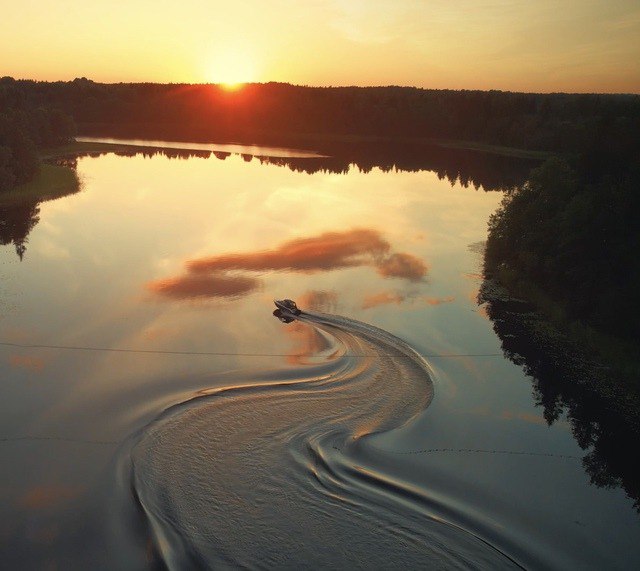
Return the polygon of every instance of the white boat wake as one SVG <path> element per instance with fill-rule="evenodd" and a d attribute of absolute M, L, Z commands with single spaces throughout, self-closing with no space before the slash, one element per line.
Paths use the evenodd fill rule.
<path fill-rule="evenodd" d="M 428 363 L 407 344 L 384 331 L 350 319 L 317 313 L 303 313 L 298 319 L 333 339 L 335 351 L 324 364 L 300 367 L 292 378 L 291 373 L 258 379 L 252 384 L 218 389 L 172 407 L 145 429 L 133 450 L 133 488 L 151 525 L 157 549 L 170 569 L 238 567 L 259 568 L 430 568 L 511 568 L 516 564 L 469 526 L 442 517 L 443 509 L 430 503 L 428 491 L 411 488 L 375 469 L 362 442 L 364 436 L 402 426 L 430 404 L 434 391 Z"/>

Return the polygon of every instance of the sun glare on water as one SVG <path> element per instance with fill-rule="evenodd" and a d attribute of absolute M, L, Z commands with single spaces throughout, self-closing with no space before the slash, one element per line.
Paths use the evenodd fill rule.
<path fill-rule="evenodd" d="M 218 84 L 228 90 L 235 90 L 240 88 L 244 84 L 249 82 L 256 81 L 256 72 L 255 65 L 251 57 L 246 53 L 239 51 L 229 51 L 217 53 L 213 56 L 210 71 L 210 82 Z"/>

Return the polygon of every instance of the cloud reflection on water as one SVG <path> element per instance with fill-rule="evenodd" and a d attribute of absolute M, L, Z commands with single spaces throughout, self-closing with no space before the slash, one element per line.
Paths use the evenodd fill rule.
<path fill-rule="evenodd" d="M 299 306 L 309 310 L 327 312 L 331 313 L 336 311 L 338 303 L 338 294 L 334 291 L 329 291 L 311 290 L 304 293 L 299 299 Z"/>
<path fill-rule="evenodd" d="M 305 273 L 323 272 L 354 267 L 370 266 L 376 268 L 378 274 L 385 278 L 399 278 L 414 282 L 423 280 L 428 270 L 426 263 L 413 255 L 402 252 L 392 252 L 391 244 L 383 238 L 380 232 L 370 229 L 354 229 L 341 232 L 325 232 L 316 236 L 297 238 L 284 242 L 275 249 L 241 253 L 229 253 L 186 261 L 187 273 L 181 276 L 153 281 L 147 284 L 147 289 L 159 295 L 174 299 L 196 299 L 217 298 L 232 299 L 248 295 L 260 287 L 261 280 L 253 275 L 246 276 L 243 272 L 283 271 Z M 326 304 L 330 301 L 327 292 L 322 300 L 316 297 L 307 301 Z"/>
<path fill-rule="evenodd" d="M 174 299 L 221 298 L 234 299 L 248 294 L 259 288 L 261 283 L 259 279 L 245 276 L 211 275 L 190 275 L 186 275 L 154 281 L 147 284 L 147 289 L 162 296 Z"/>
<path fill-rule="evenodd" d="M 362 309 L 369 309 L 380 306 L 393 304 L 400 305 L 406 301 L 422 303 L 431 306 L 435 306 L 455 301 L 455 296 L 439 297 L 419 296 L 397 292 L 383 291 L 365 297 L 362 304 Z"/>
<path fill-rule="evenodd" d="M 394 253 L 379 262 L 377 265 L 378 272 L 384 277 L 397 277 L 413 281 L 420 281 L 426 276 L 427 270 L 427 266 L 421 259 L 406 253 Z"/>
<path fill-rule="evenodd" d="M 291 354 L 286 357 L 287 362 L 292 365 L 301 365 L 307 363 L 310 357 L 314 356 L 327 349 L 329 345 L 326 338 L 322 336 L 318 330 L 306 323 L 295 321 L 285 326 L 284 331 L 290 340 L 292 345 Z"/>
<path fill-rule="evenodd" d="M 395 304 L 401 304 L 406 299 L 405 295 L 393 292 L 384 291 L 374 294 L 365 297 L 362 304 L 362 309 L 368 309 L 384 305 Z"/>
<path fill-rule="evenodd" d="M 43 358 L 27 355 L 13 354 L 8 357 L 8 362 L 11 367 L 25 369 L 32 372 L 41 372 L 45 366 L 45 362 Z"/>
<path fill-rule="evenodd" d="M 199 259 L 187 262 L 188 270 L 197 273 L 224 270 L 246 270 L 250 271 L 283 270 L 308 273 L 319 271 L 328 271 L 341 268 L 383 263 L 391 245 L 377 231 L 365 229 L 355 229 L 344 232 L 327 232 L 316 236 L 289 240 L 275 249 L 255 252 L 227 254 Z"/>
<path fill-rule="evenodd" d="M 40 510 L 50 508 L 57 504 L 71 500 L 78 496 L 82 490 L 80 487 L 75 487 L 57 484 L 42 484 L 27 489 L 16 501 L 19 506 L 32 510 Z"/>

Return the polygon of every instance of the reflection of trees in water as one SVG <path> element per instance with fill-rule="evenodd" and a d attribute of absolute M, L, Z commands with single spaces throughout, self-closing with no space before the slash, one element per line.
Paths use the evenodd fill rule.
<path fill-rule="evenodd" d="M 399 171 L 407 172 L 434 171 L 439 178 L 448 180 L 452 186 L 457 183 L 466 188 L 470 186 L 487 190 L 502 190 L 509 189 L 524 182 L 531 168 L 536 165 L 536 161 L 496 155 L 475 151 L 447 148 L 424 144 L 375 142 L 371 143 L 319 143 L 313 146 L 315 151 L 328 156 L 316 158 L 270 157 L 241 154 L 244 161 L 249 162 L 255 158 L 262 163 L 285 167 L 295 172 L 347 174 L 352 165 L 365 173 L 377 168 L 384 172 Z M 142 147 L 138 149 L 115 151 L 118 156 L 137 156 L 151 157 L 158 155 L 173 159 L 208 158 L 212 156 L 219 160 L 224 160 L 232 153 L 215 151 Z M 273 146 L 286 146 L 286 142 L 273 141 Z M 107 152 L 87 152 L 91 156 L 99 156 Z"/>
<path fill-rule="evenodd" d="M 213 154 L 219 159 L 223 160 L 231 153 L 221 153 L 209 151 L 182 149 L 160 148 L 142 146 L 138 149 L 132 149 L 122 150 L 116 149 L 112 151 L 85 151 L 56 159 L 56 164 L 67 166 L 76 169 L 78 156 L 84 156 L 97 157 L 112 153 L 118 156 L 127 157 L 132 157 L 140 155 L 146 158 L 151 158 L 155 156 L 163 156 L 172 159 L 179 159 L 186 160 L 192 158 L 208 158 Z"/>
<path fill-rule="evenodd" d="M 513 158 L 473 151 L 454 149 L 422 144 L 384 143 L 377 142 L 368 144 L 333 144 L 320 146 L 317 151 L 330 156 L 320 159 L 289 159 L 275 158 L 261 159 L 271 164 L 278 164 L 289 168 L 294 171 L 307 173 L 326 172 L 342 174 L 348 172 L 351 165 L 366 173 L 377 167 L 384 172 L 398 171 L 405 172 L 433 171 L 439 178 L 448 180 L 452 186 L 457 183 L 466 188 L 470 186 L 487 190 L 502 190 L 509 189 L 524 182 L 535 161 Z"/>
<path fill-rule="evenodd" d="M 22 261 L 26 249 L 26 245 L 29 233 L 38 222 L 40 209 L 37 202 L 33 201 L 9 205 L 0 205 L 0 245 L 7 245 L 13 243 L 17 254 Z"/>
<path fill-rule="evenodd" d="M 495 284 L 485 278 L 479 297 L 479 303 L 486 302 L 486 311 L 501 342 L 505 356 L 523 369 L 532 380 L 533 396 L 537 405 L 543 407 L 543 416 L 550 426 L 565 414 L 578 445 L 587 452 L 581 462 L 592 483 L 599 487 L 613 488 L 621 487 L 634 502 L 635 507 L 640 513 L 640 472 L 635 455 L 640 429 L 636 413 L 626 397 L 615 390 L 615 380 L 608 377 L 612 374 L 566 339 L 546 332 L 541 334 L 544 323 L 527 304 L 506 298 L 497 292 Z"/>
<path fill-rule="evenodd" d="M 67 187 L 54 187 L 54 190 L 43 185 L 42 190 L 45 194 L 40 200 L 32 198 L 21 199 L 17 194 L 6 195 L 0 194 L 0 245 L 14 244 L 18 257 L 22 260 L 27 248 L 28 236 L 39 221 L 40 205 L 44 201 L 56 199 L 78 192 L 81 188 L 76 176 L 68 182 Z M 77 157 L 70 157 L 55 162 L 60 166 L 64 166 L 75 170 L 77 166 Z"/>
<path fill-rule="evenodd" d="M 502 190 L 513 187 L 524 182 L 535 161 L 520 159 L 475 151 L 442 147 L 434 145 L 411 143 L 387 143 L 378 142 L 366 144 L 332 144 L 321 147 L 319 151 L 337 159 L 342 158 L 347 168 L 350 162 L 364 172 L 370 172 L 374 167 L 386 172 L 397 170 L 409 172 L 430 171 L 435 172 L 439 178 L 448 180 L 452 185 L 458 183 L 465 187 L 471 186 L 477 189 L 481 187 L 485 190 Z"/>

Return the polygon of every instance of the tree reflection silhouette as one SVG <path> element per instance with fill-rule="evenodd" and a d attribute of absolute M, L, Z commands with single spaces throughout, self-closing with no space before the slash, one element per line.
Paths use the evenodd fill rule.
<path fill-rule="evenodd" d="M 611 378 L 612 373 L 567 339 L 559 335 L 537 334 L 542 322 L 529 304 L 504 297 L 496 293 L 494 284 L 486 276 L 478 298 L 479 303 L 486 303 L 486 311 L 500 340 L 505 357 L 521 367 L 531 379 L 535 405 L 542 407 L 542 414 L 549 426 L 558 421 L 565 415 L 577 444 L 586 452 L 582 464 L 593 485 L 608 488 L 622 488 L 634 502 L 634 506 L 640 514 L 640 469 L 635 457 L 640 429 L 638 418 L 627 396 L 615 390 L 616 380 Z"/>
<path fill-rule="evenodd" d="M 65 185 L 52 185 L 46 182 L 38 182 L 34 183 L 41 192 L 41 196 L 35 197 L 30 193 L 28 198 L 21 196 L 19 188 L 9 193 L 0 193 L 0 245 L 14 244 L 17 255 L 22 262 L 27 248 L 28 236 L 39 221 L 40 209 L 39 205 L 43 202 L 76 193 L 80 190 L 80 182 L 73 172 L 74 176 L 65 181 Z M 62 159 L 58 162 L 59 166 L 65 167 L 75 170 L 78 162 L 74 156 L 70 158 Z M 26 191 L 32 193 L 34 189 L 33 187 Z"/>
<path fill-rule="evenodd" d="M 39 221 L 39 214 L 40 210 L 36 201 L 27 201 L 29 202 L 5 205 L 0 205 L 0 245 L 7 245 L 13 243 L 18 257 L 22 260 L 25 253 L 28 236 L 31 231 Z"/>
<path fill-rule="evenodd" d="M 511 189 L 525 181 L 529 172 L 539 161 L 496 155 L 478 151 L 447 148 L 434 145 L 411 143 L 389 143 L 380 141 L 373 143 L 318 143 L 315 150 L 324 156 L 307 158 L 291 157 L 277 157 L 239 153 L 243 160 L 250 163 L 254 158 L 262 164 L 284 167 L 294 172 L 314 173 L 347 174 L 352 167 L 366 173 L 376 168 L 384 172 L 400 171 L 405 172 L 433 171 L 441 181 L 445 179 L 453 186 L 459 184 L 466 188 L 471 187 L 487 191 Z M 212 157 L 218 160 L 225 160 L 233 153 L 216 151 L 164 148 L 160 147 L 142 146 L 138 149 L 114 150 L 118 156 L 131 156 L 141 155 L 147 158 L 160 155 L 171 159 L 208 158 Z M 87 151 L 80 155 L 99 156 L 113 151 Z M 286 140 L 280 144 L 286 146 Z"/>

